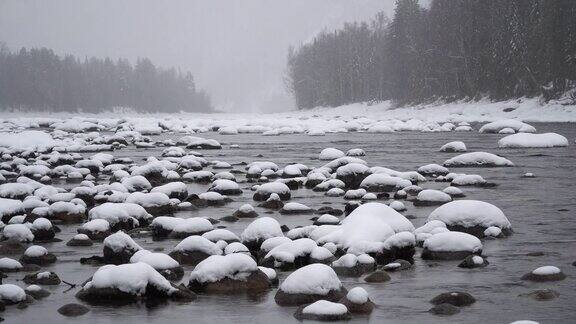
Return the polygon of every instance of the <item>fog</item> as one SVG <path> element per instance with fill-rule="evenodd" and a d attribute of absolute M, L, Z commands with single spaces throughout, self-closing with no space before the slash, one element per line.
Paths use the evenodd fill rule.
<path fill-rule="evenodd" d="M 293 100 L 284 88 L 283 77 L 288 47 L 307 41 L 324 28 L 332 29 L 341 26 L 344 22 L 366 20 L 382 10 L 391 15 L 395 0 L 291 0 L 287 1 L 271 0 L 180 0 L 176 1 L 118 0 L 79 1 L 75 0 L 1 0 L 0 5 L 0 41 L 4 41 L 13 51 L 21 47 L 49 47 L 59 54 L 73 54 L 81 57 L 90 56 L 119 58 L 123 57 L 134 61 L 139 57 L 148 57 L 157 65 L 168 67 L 172 66 L 191 71 L 194 75 L 198 86 L 208 90 L 217 109 L 229 111 L 273 111 L 293 109 Z"/>

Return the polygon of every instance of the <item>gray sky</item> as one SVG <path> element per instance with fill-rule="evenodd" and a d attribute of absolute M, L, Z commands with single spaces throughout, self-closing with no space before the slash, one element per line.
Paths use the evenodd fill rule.
<path fill-rule="evenodd" d="M 282 81 L 288 47 L 307 41 L 324 28 L 334 29 L 349 21 L 366 20 L 383 10 L 391 15 L 395 0 L 173 0 L 169 1 L 129 0 L 0 0 L 0 39 L 13 49 L 21 47 L 50 47 L 60 54 L 68 53 L 80 56 L 124 57 L 134 61 L 138 57 L 148 57 L 157 65 L 179 67 L 194 74 L 198 86 L 207 90 L 218 108 L 231 111 L 274 111 L 290 109 L 293 105 Z"/>

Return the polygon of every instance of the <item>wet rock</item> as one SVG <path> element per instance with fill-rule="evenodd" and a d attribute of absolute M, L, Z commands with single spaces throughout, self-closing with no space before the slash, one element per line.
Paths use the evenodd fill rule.
<path fill-rule="evenodd" d="M 75 317 L 83 315 L 90 311 L 90 309 L 85 306 L 79 304 L 71 303 L 63 306 L 58 309 L 58 313 L 59 313 L 64 316 L 69 317 Z"/>
<path fill-rule="evenodd" d="M 490 263 L 486 259 L 480 256 L 476 255 L 468 255 L 458 266 L 458 267 L 463 268 L 467 268 L 471 269 L 472 268 L 480 268 L 485 267 Z"/>
<path fill-rule="evenodd" d="M 445 292 L 433 298 L 430 302 L 435 305 L 439 305 L 445 303 L 460 307 L 463 306 L 468 306 L 472 304 L 476 301 L 474 297 L 468 293 L 459 291 L 453 291 L 449 292 Z"/>
<path fill-rule="evenodd" d="M 220 221 L 227 222 L 236 222 L 240 220 L 238 217 L 231 215 L 229 216 L 225 216 L 219 219 Z"/>
<path fill-rule="evenodd" d="M 334 270 L 323 264 L 311 264 L 297 270 L 288 276 L 282 283 L 275 296 L 275 302 L 281 306 L 294 306 L 312 303 L 321 300 L 336 302 L 343 298 L 346 295 L 347 291 L 341 284 Z"/>
<path fill-rule="evenodd" d="M 20 260 L 22 263 L 29 264 L 33 264 L 41 266 L 47 265 L 56 262 L 56 257 L 54 254 L 50 253 L 44 248 L 40 246 L 35 245 L 28 248 L 24 253 Z"/>
<path fill-rule="evenodd" d="M 377 283 L 386 282 L 390 280 L 391 279 L 390 275 L 386 272 L 381 270 L 378 270 L 371 273 L 364 278 L 365 283 L 366 282 L 373 283 Z"/>
<path fill-rule="evenodd" d="M 103 255 L 103 259 L 105 263 L 118 265 L 130 262 L 130 258 L 138 251 L 142 249 L 130 236 L 123 232 L 119 231 L 109 236 L 104 240 Z"/>
<path fill-rule="evenodd" d="M 246 205 L 242 205 L 239 209 L 234 212 L 232 216 L 238 218 L 254 218 L 258 216 L 258 215 L 254 209 L 250 204 L 244 204 Z"/>
<path fill-rule="evenodd" d="M 92 257 L 88 257 L 80 258 L 80 263 L 83 264 L 92 265 L 96 266 L 105 264 L 104 258 L 99 256 L 90 256 Z"/>
<path fill-rule="evenodd" d="M 351 202 L 347 202 L 345 206 L 345 212 L 344 210 L 345 215 L 349 215 L 353 211 L 361 205 L 361 203 L 356 201 L 349 201 Z"/>
<path fill-rule="evenodd" d="M 554 299 L 560 296 L 561 295 L 557 292 L 553 290 L 549 289 L 544 289 L 542 290 L 536 290 L 526 294 L 522 294 L 519 296 L 525 296 L 533 299 L 539 301 L 545 301 Z"/>
<path fill-rule="evenodd" d="M 315 214 L 317 214 L 322 215 L 327 214 L 335 216 L 340 216 L 344 214 L 344 213 L 342 210 L 330 207 L 331 206 L 323 206 L 316 210 L 315 209 Z"/>
<path fill-rule="evenodd" d="M 56 273 L 52 272 L 38 272 L 40 273 L 29 274 L 25 276 L 23 280 L 26 284 L 43 285 L 59 285 L 61 282 L 60 278 L 58 277 Z"/>
<path fill-rule="evenodd" d="M 22 254 L 25 250 L 25 248 L 23 244 L 19 242 L 17 242 L 13 240 L 9 240 L 4 242 L 0 243 L 0 255 L 18 255 Z"/>
<path fill-rule="evenodd" d="M 459 308 L 449 303 L 442 303 L 432 307 L 429 311 L 429 312 L 435 315 L 446 316 L 448 316 L 456 314 L 460 312 Z"/>
<path fill-rule="evenodd" d="M 263 271 L 258 270 L 251 272 L 245 279 L 240 279 L 224 278 L 214 282 L 200 282 L 196 280 L 189 280 L 188 288 L 195 292 L 212 293 L 223 293 L 227 294 L 234 293 L 257 293 L 265 291 L 269 289 L 271 285 L 271 282 Z"/>

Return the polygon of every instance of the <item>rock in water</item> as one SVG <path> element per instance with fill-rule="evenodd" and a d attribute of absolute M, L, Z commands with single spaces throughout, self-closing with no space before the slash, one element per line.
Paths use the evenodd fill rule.
<path fill-rule="evenodd" d="M 456 314 L 460 312 L 459 308 L 451 304 L 447 303 L 442 303 L 432 307 L 429 311 L 429 312 L 435 315 L 443 315 L 448 316 Z"/>
<path fill-rule="evenodd" d="M 464 292 L 456 291 L 449 292 L 443 293 L 433 298 L 430 302 L 435 305 L 439 305 L 445 303 L 460 307 L 463 306 L 468 306 L 472 304 L 476 301 L 474 297 L 468 293 Z"/>
<path fill-rule="evenodd" d="M 86 307 L 82 305 L 73 303 L 71 303 L 63 306 L 58 309 L 58 313 L 59 313 L 64 316 L 69 317 L 75 317 L 83 315 L 90 311 L 89 308 Z"/>

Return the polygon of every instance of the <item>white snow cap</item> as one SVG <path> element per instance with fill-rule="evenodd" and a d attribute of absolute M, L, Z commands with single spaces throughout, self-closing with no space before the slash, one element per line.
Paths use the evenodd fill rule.
<path fill-rule="evenodd" d="M 324 300 L 319 300 L 303 308 L 303 314 L 326 315 L 342 315 L 347 313 L 349 311 L 345 305 Z"/>
<path fill-rule="evenodd" d="M 85 284 L 83 289 L 88 289 L 89 287 L 102 288 L 116 288 L 124 292 L 140 296 L 145 294 L 148 284 L 152 285 L 159 290 L 166 292 L 170 294 L 177 290 L 171 286 L 170 282 L 166 279 L 151 266 L 145 263 L 139 262 L 135 263 L 118 265 L 106 265 L 99 268 L 93 276 L 91 281 Z"/>
<path fill-rule="evenodd" d="M 433 235 L 424 241 L 423 247 L 435 252 L 447 252 L 468 251 L 474 253 L 479 252 L 482 248 L 482 243 L 477 237 L 463 232 L 446 232 Z"/>
<path fill-rule="evenodd" d="M 322 160 L 332 160 L 340 158 L 345 156 L 345 153 L 340 150 L 333 148 L 324 148 L 319 155 L 319 159 Z"/>
<path fill-rule="evenodd" d="M 26 300 L 26 294 L 24 290 L 18 286 L 11 284 L 1 284 L 0 287 L 0 300 L 6 300 L 11 302 L 14 303 L 20 302 Z"/>
<path fill-rule="evenodd" d="M 561 135 L 554 133 L 535 134 L 527 133 L 517 133 L 519 134 L 510 135 L 503 138 L 498 141 L 498 146 L 501 148 L 540 148 L 561 147 L 568 146 L 569 142 L 567 138 Z"/>
<path fill-rule="evenodd" d="M 126 248 L 132 249 L 137 251 L 142 249 L 130 236 L 122 231 L 119 231 L 106 237 L 103 242 L 104 246 L 108 247 L 115 252 L 119 252 Z"/>
<path fill-rule="evenodd" d="M 346 297 L 351 302 L 355 304 L 363 304 L 367 302 L 369 297 L 367 292 L 364 288 L 360 287 L 355 287 L 351 289 L 350 289 Z"/>
<path fill-rule="evenodd" d="M 510 167 L 515 165 L 509 160 L 491 153 L 483 152 L 471 152 L 469 153 L 465 153 L 449 159 L 444 162 L 444 166 L 449 167 L 482 166 L 495 166 Z"/>
<path fill-rule="evenodd" d="M 250 241 L 261 240 L 265 240 L 274 237 L 280 237 L 284 236 L 280 225 L 276 219 L 269 217 L 262 217 L 256 219 L 245 228 L 241 235 L 241 239 L 243 242 Z"/>
<path fill-rule="evenodd" d="M 557 274 L 561 273 L 561 271 L 558 267 L 554 266 L 542 266 L 532 271 L 532 274 L 537 275 L 542 275 L 540 276 L 546 275 L 550 275 Z"/>
<path fill-rule="evenodd" d="M 292 294 L 308 294 L 327 295 L 330 291 L 341 289 L 342 285 L 335 271 L 330 267 L 324 264 L 315 263 L 305 266 L 296 270 L 285 279 L 280 286 L 280 290 Z"/>
<path fill-rule="evenodd" d="M 178 262 L 168 255 L 163 253 L 157 253 L 146 250 L 137 251 L 131 258 L 130 261 L 132 263 L 142 262 L 147 264 L 153 267 L 154 269 L 159 270 L 171 269 L 175 268 L 179 266 Z"/>
<path fill-rule="evenodd" d="M 235 280 L 244 280 L 253 272 L 258 270 L 258 267 L 255 261 L 248 255 L 239 253 L 232 253 L 234 254 L 223 255 L 212 255 L 198 264 L 191 273 L 190 280 L 194 280 L 202 283 L 211 282 L 215 282 L 225 278 L 229 278 Z"/>
<path fill-rule="evenodd" d="M 500 209 L 492 204 L 481 201 L 473 200 L 458 200 L 443 205 L 435 209 L 429 216 L 427 221 L 439 220 L 450 226 L 461 225 L 459 226 L 468 227 L 481 226 L 487 228 L 491 226 L 495 226 L 504 229 L 509 229 L 511 225 L 508 219 Z"/>

